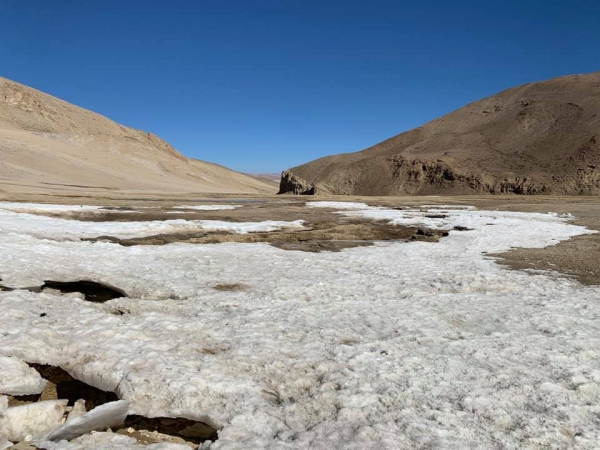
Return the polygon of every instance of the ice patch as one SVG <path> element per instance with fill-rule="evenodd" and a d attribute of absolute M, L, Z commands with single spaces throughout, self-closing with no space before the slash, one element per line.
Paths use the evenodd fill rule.
<path fill-rule="evenodd" d="M 460 205 L 454 204 L 440 205 L 436 205 L 430 204 L 428 205 L 421 205 L 420 208 L 427 208 L 440 210 L 443 209 L 466 210 L 475 210 L 476 208 L 475 206 L 469 205 Z"/>
<path fill-rule="evenodd" d="M 182 444 L 167 443 L 149 444 L 142 444 L 137 442 L 134 438 L 118 434 L 106 432 L 99 432 L 80 437 L 70 442 L 64 441 L 59 442 L 41 441 L 36 443 L 41 448 L 48 450 L 90 450 L 94 449 L 111 450 L 190 450 L 189 446 Z"/>
<path fill-rule="evenodd" d="M 121 400 L 102 405 L 80 416 L 68 420 L 65 424 L 42 437 L 41 440 L 52 441 L 70 440 L 91 432 L 95 430 L 101 430 L 122 425 L 124 422 L 128 412 L 129 402 Z"/>
<path fill-rule="evenodd" d="M 302 220 L 293 221 L 231 222 L 208 220 L 188 220 L 180 219 L 160 221 L 120 222 L 88 222 L 41 216 L 27 213 L 17 213 L 0 209 L 0 233 L 24 235 L 29 235 L 39 239 L 66 240 L 78 240 L 84 238 L 93 238 L 101 236 L 110 236 L 118 238 L 137 238 L 161 234 L 180 233 L 189 233 L 207 231 L 226 231 L 242 234 L 256 232 L 266 232 L 286 229 L 297 230 L 304 228 Z"/>
<path fill-rule="evenodd" d="M 177 209 L 200 210 L 210 211 L 221 210 L 233 210 L 241 207 L 241 205 L 198 205 L 190 206 L 187 205 L 183 206 L 175 206 L 172 208 Z"/>
<path fill-rule="evenodd" d="M 63 205 L 47 204 L 0 202 L 0 209 L 16 212 L 67 212 L 90 211 L 98 210 L 102 208 L 101 206 L 77 205 Z"/>
<path fill-rule="evenodd" d="M 316 208 L 331 208 L 341 210 L 355 210 L 368 209 L 373 208 L 365 203 L 353 202 L 343 202 L 321 201 L 309 201 L 311 202 L 306 202 L 306 206 Z"/>
<path fill-rule="evenodd" d="M 39 373 L 29 366 L 24 362 L 14 358 L 0 355 L 0 394 L 17 396 L 39 394 L 43 391 L 47 380 L 43 380 Z"/>
<path fill-rule="evenodd" d="M 91 279 L 109 282 L 128 292 L 130 298 L 94 304 L 70 297 L 18 290 L 0 293 L 0 353 L 29 361 L 62 366 L 79 379 L 131 402 L 131 413 L 154 417 L 187 417 L 222 429 L 210 450 L 257 449 L 312 449 L 371 448 L 395 450 L 422 448 L 565 448 L 596 449 L 600 438 L 596 415 L 600 407 L 600 288 L 586 287 L 552 273 L 537 275 L 507 270 L 483 254 L 518 247 L 544 247 L 589 231 L 557 215 L 487 211 L 448 210 L 444 218 L 430 218 L 426 212 L 373 209 L 343 212 L 405 224 L 424 225 L 450 230 L 458 225 L 472 229 L 467 232 L 452 232 L 438 242 L 384 243 L 332 253 L 311 254 L 283 251 L 265 244 L 233 244 L 124 247 L 106 243 L 48 241 L 25 234 L 0 232 L 1 277 L 8 286 L 34 286 L 45 280 Z M 224 293 L 212 289 L 217 283 L 241 283 L 248 289 Z M 28 219 L 22 213 L 14 228 L 26 227 Z"/>
<path fill-rule="evenodd" d="M 8 440 L 17 442 L 27 440 L 37 439 L 51 430 L 61 425 L 62 419 L 66 410 L 67 400 L 50 400 L 20 406 L 10 407 L 3 411 L 0 415 L 0 436 L 5 436 Z"/>

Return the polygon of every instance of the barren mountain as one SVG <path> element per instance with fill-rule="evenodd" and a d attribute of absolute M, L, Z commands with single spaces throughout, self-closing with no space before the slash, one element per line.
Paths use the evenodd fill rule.
<path fill-rule="evenodd" d="M 519 86 L 473 103 L 415 129 L 403 133 L 360 152 L 325 157 L 291 169 L 283 173 L 279 193 L 313 194 L 322 193 L 364 195 L 518 193 L 523 194 L 556 194 L 575 195 L 600 194 L 600 71 L 593 74 L 570 76 Z"/>
<path fill-rule="evenodd" d="M 268 184 L 218 165 L 187 158 L 162 139 L 153 134 L 123 126 L 105 117 L 7 79 L 0 78 L 0 189 L 7 190 L 25 189 L 42 191 L 50 189 L 73 188 L 172 192 L 225 193 L 273 193 L 273 187 Z"/>

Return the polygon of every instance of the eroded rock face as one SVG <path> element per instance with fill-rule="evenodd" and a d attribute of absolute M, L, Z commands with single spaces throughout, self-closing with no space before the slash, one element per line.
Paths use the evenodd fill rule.
<path fill-rule="evenodd" d="M 279 194 L 313 195 L 317 194 L 317 189 L 315 185 L 309 183 L 305 180 L 295 175 L 289 171 L 284 171 L 281 177 Z"/>
<path fill-rule="evenodd" d="M 508 194 L 531 195 L 543 194 L 570 195 L 597 195 L 600 191 L 600 171 L 593 166 L 583 169 L 579 169 L 569 174 L 551 177 L 538 175 L 526 176 L 521 175 L 507 176 L 499 176 L 485 171 L 471 172 L 453 166 L 441 160 L 409 159 L 399 155 L 375 161 L 360 162 L 331 173 L 327 179 L 328 193 L 340 195 L 428 195 L 441 193 L 448 194 Z M 289 171 L 285 171 L 283 176 L 279 193 L 310 195 L 317 193 L 317 187 Z"/>
<path fill-rule="evenodd" d="M 451 190 L 481 194 L 546 194 L 549 188 L 540 180 L 523 176 L 516 176 L 512 179 L 504 178 L 498 178 L 486 173 L 463 173 L 441 160 L 433 161 L 415 159 L 409 160 L 400 156 L 390 158 L 390 163 L 393 168 L 392 177 L 396 186 L 404 193 L 410 194 L 417 193 L 429 188 L 442 191 Z"/>
<path fill-rule="evenodd" d="M 598 123 L 600 112 L 600 71 L 592 74 L 565 77 L 516 87 L 470 104 L 417 128 L 407 131 L 359 152 L 327 156 L 290 169 L 282 176 L 281 193 L 310 193 L 310 187 L 315 186 L 333 194 L 386 196 L 395 195 L 543 194 L 564 195 L 597 195 L 600 191 L 600 143 Z"/>

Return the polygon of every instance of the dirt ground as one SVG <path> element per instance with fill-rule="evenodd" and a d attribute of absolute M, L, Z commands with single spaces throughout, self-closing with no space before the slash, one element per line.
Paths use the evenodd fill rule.
<path fill-rule="evenodd" d="M 117 242 L 123 245 L 151 245 L 184 242 L 203 244 L 221 242 L 268 242 L 283 249 L 311 251 L 338 251 L 343 248 L 369 244 L 378 240 L 438 240 L 442 234 L 406 227 L 396 227 L 380 222 L 350 220 L 330 209 L 304 208 L 306 201 L 359 201 L 375 206 L 398 208 L 426 205 L 473 205 L 479 209 L 546 213 L 551 212 L 573 214 L 575 223 L 600 232 L 600 198 L 593 196 L 570 197 L 509 195 L 505 196 L 431 196 L 389 197 L 321 196 L 272 196 L 140 193 L 121 191 L 107 195 L 81 190 L 44 194 L 16 194 L 0 191 L 0 201 L 20 201 L 46 203 L 99 205 L 116 209 L 122 208 L 138 210 L 136 214 L 114 211 L 90 213 L 68 213 L 69 218 L 101 221 L 166 220 L 179 219 L 220 220 L 238 222 L 272 220 L 305 220 L 309 230 L 298 232 L 255 233 L 246 235 L 226 233 L 203 233 L 192 235 L 160 235 L 147 238 L 122 240 L 105 236 L 98 239 Z M 600 233 L 578 237 L 543 249 L 517 249 L 498 255 L 490 255 L 498 258 L 499 263 L 516 270 L 530 269 L 555 271 L 574 278 L 585 284 L 600 285 Z M 174 215 L 172 207 L 201 204 L 238 204 L 244 207 L 234 210 L 208 211 L 188 210 Z"/>

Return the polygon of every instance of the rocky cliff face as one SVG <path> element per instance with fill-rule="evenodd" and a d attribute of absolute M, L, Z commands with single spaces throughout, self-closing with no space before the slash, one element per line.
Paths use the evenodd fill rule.
<path fill-rule="evenodd" d="M 284 171 L 281 176 L 279 194 L 288 193 L 299 195 L 313 195 L 317 194 L 317 190 L 315 186 L 298 177 L 294 175 L 288 171 Z"/>
<path fill-rule="evenodd" d="M 572 76 L 521 86 L 471 104 L 422 126 L 394 137 L 361 152 L 327 157 L 287 170 L 282 178 L 280 193 L 321 193 L 367 195 L 537 194 L 600 195 L 600 72 L 582 76 Z"/>

